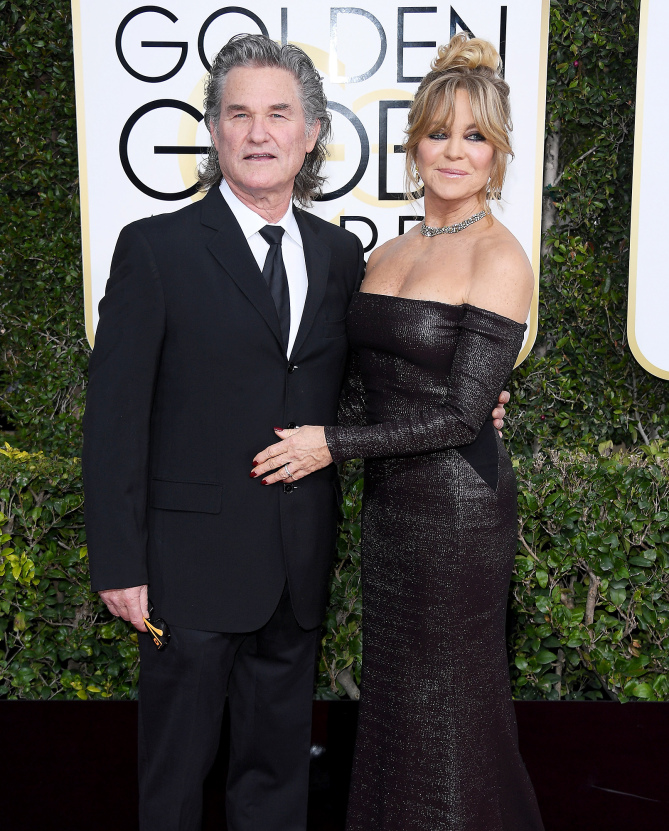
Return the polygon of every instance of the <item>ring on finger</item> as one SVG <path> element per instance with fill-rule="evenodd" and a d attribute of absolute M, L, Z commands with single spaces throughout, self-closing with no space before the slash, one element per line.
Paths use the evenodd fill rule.
<path fill-rule="evenodd" d="M 287 462 L 285 465 L 284 463 L 284 468 L 286 473 L 286 477 L 284 478 L 292 478 L 292 474 L 289 469 L 288 464 Z"/>

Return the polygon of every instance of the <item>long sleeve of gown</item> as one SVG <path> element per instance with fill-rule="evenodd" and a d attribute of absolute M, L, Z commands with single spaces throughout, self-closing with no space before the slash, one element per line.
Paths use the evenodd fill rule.
<path fill-rule="evenodd" d="M 338 462 L 352 458 L 367 458 L 412 455 L 470 444 L 475 440 L 483 424 L 490 414 L 513 368 L 522 344 L 525 325 L 480 308 L 468 306 L 459 324 L 460 332 L 451 370 L 449 393 L 440 406 L 421 411 L 414 416 L 370 425 L 356 424 L 325 428 L 326 441 L 334 461 Z"/>

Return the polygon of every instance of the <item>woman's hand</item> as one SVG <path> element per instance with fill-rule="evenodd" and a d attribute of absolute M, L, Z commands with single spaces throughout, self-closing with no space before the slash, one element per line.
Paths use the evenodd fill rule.
<path fill-rule="evenodd" d="M 498 403 L 492 413 L 494 427 L 498 430 L 500 437 L 503 435 L 501 431 L 504 425 L 504 421 L 503 420 L 506 413 L 504 405 L 510 401 L 510 393 L 505 390 L 500 393 Z"/>
<path fill-rule="evenodd" d="M 292 482 L 332 463 L 332 458 L 325 439 L 324 428 L 320 426 L 304 426 L 293 429 L 285 429 L 275 428 L 275 433 L 282 439 L 279 443 L 271 445 L 256 455 L 253 461 L 254 469 L 250 475 L 254 477 L 264 476 L 262 484 L 272 484 L 278 482 Z"/>

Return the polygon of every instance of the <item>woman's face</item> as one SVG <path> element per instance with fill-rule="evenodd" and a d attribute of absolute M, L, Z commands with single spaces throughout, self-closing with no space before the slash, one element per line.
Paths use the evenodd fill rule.
<path fill-rule="evenodd" d="M 440 128 L 422 139 L 416 148 L 416 165 L 426 189 L 426 195 L 448 201 L 464 202 L 484 191 L 491 173 L 495 148 L 479 131 L 475 123 L 467 91 L 459 88 L 455 94 L 454 119 L 448 130 Z"/>

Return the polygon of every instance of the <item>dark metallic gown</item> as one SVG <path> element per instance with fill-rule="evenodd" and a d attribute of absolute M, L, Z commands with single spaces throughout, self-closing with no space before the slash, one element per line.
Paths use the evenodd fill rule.
<path fill-rule="evenodd" d="M 473 306 L 362 293 L 355 295 L 346 321 L 353 363 L 343 398 L 340 427 L 325 429 L 333 459 L 365 458 L 362 559 L 364 664 L 358 732 L 347 831 L 540 831 L 543 827 L 532 788 L 518 750 L 505 647 L 506 603 L 516 546 L 516 484 L 511 462 L 489 416 L 512 369 L 523 341 L 524 325 Z"/>

